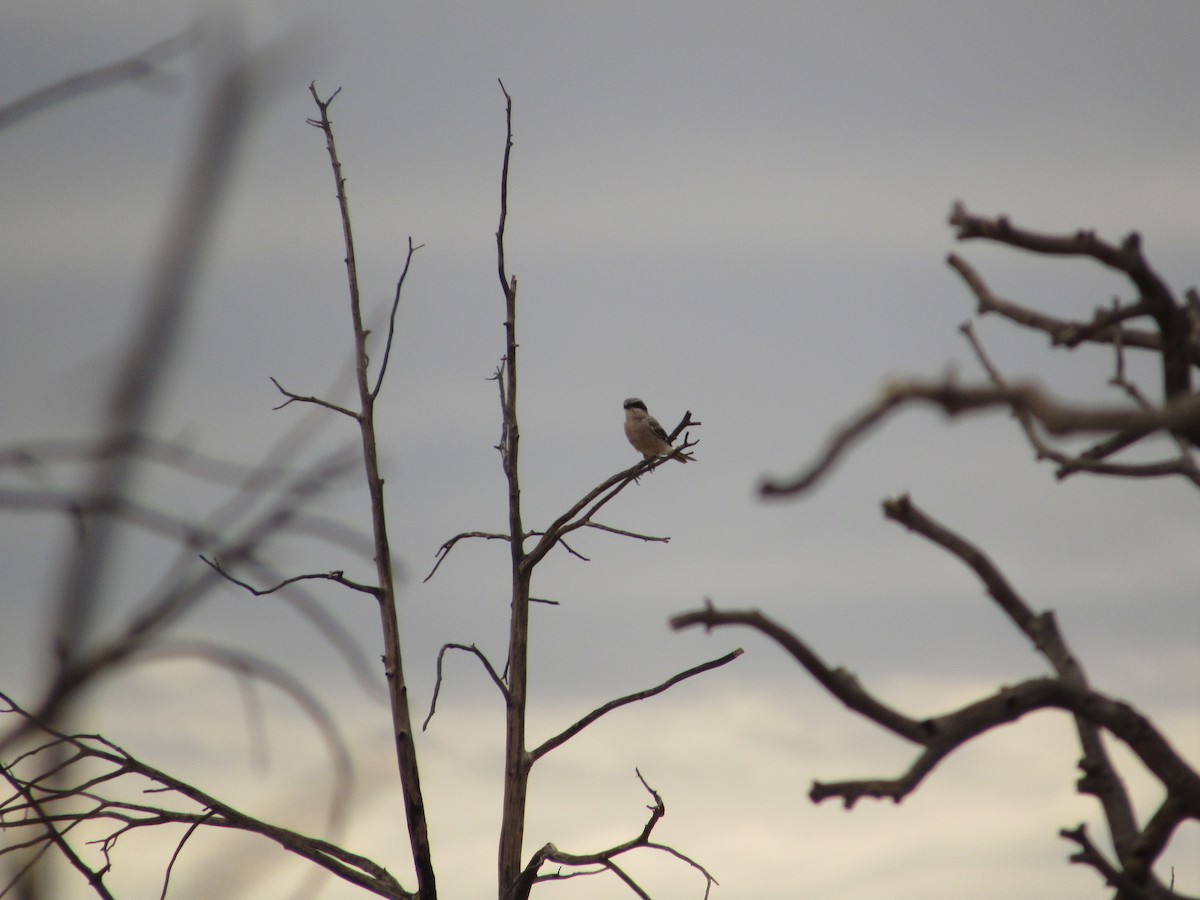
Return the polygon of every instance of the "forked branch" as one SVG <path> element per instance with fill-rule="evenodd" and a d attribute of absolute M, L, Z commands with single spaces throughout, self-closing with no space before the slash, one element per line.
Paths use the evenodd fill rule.
<path fill-rule="evenodd" d="M 952 417 L 994 408 L 1007 408 L 1019 416 L 1027 416 L 1050 433 L 1059 436 L 1082 434 L 1140 432 L 1146 434 L 1163 431 L 1187 434 L 1200 429 L 1200 395 L 1190 394 L 1170 402 L 1162 408 L 1149 410 L 1117 407 L 1087 407 L 1063 403 L 1032 383 L 962 386 L 951 380 L 933 381 L 896 381 L 885 389 L 879 399 L 836 430 L 815 462 L 790 479 L 767 479 L 760 487 L 761 495 L 770 497 L 800 494 L 814 487 L 848 451 L 897 410 L 911 405 L 932 405 Z"/>
<path fill-rule="evenodd" d="M 617 858 L 638 849 L 648 849 L 665 853 L 688 864 L 705 878 L 704 898 L 708 899 L 712 886 L 719 884 L 711 873 L 701 864 L 670 846 L 652 841 L 651 836 L 656 825 L 666 814 L 665 804 L 660 794 L 646 782 L 640 771 L 635 770 L 638 779 L 654 801 L 649 807 L 650 815 L 640 834 L 632 839 L 605 850 L 591 853 L 575 854 L 563 852 L 550 842 L 535 853 L 521 874 L 514 896 L 522 892 L 526 894 L 534 883 L 555 882 L 577 877 L 600 874 L 607 871 L 613 874 L 637 897 L 650 900 L 650 896 L 617 862 Z M 564 872 L 560 869 L 555 872 L 539 875 L 539 871 L 548 862 L 572 868 L 576 871 Z M 598 866 L 592 870 L 583 867 Z"/>
<path fill-rule="evenodd" d="M 103 885 L 110 855 L 125 835 L 166 824 L 226 828 L 260 835 L 342 879 L 376 895 L 397 900 L 415 900 L 416 895 L 404 889 L 384 867 L 325 840 L 309 837 L 245 814 L 190 785 L 135 758 L 119 746 L 97 735 L 68 735 L 33 721 L 34 728 L 45 740 L 0 768 L 0 775 L 8 784 L 12 793 L 0 802 L 0 826 L 28 836 L 0 847 L 0 856 L 27 847 L 57 846 L 87 876 L 93 890 L 101 897 L 112 896 Z M 66 843 L 65 833 L 84 823 L 100 830 L 97 841 L 106 863 L 100 868 L 87 865 Z M 2 693 L 0 714 L 29 720 L 31 715 Z"/>

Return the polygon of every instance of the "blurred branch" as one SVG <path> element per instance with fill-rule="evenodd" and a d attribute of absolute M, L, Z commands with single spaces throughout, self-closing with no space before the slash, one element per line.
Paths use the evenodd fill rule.
<path fill-rule="evenodd" d="M 956 254 L 950 253 L 945 262 L 958 272 L 977 300 L 977 312 L 980 316 L 995 313 L 1016 324 L 1048 334 L 1053 345 L 1073 348 L 1085 342 L 1109 344 L 1119 340 L 1127 346 L 1161 352 L 1162 346 L 1161 338 L 1153 332 L 1129 329 L 1120 327 L 1126 321 L 1147 314 L 1149 307 L 1143 302 L 1113 310 L 1099 307 L 1090 323 L 1064 320 L 1000 297 L 994 294 L 980 275 L 966 260 Z"/>
<path fill-rule="evenodd" d="M 757 611 L 718 610 L 709 605 L 702 610 L 674 617 L 670 623 L 676 630 L 699 625 L 709 630 L 729 625 L 746 625 L 777 641 L 838 699 L 871 721 L 925 748 L 907 772 L 899 778 L 825 783 L 815 782 L 809 796 L 816 802 L 837 796 L 850 808 L 862 796 L 900 800 L 907 796 L 942 759 L 969 741 L 994 728 L 1012 722 L 1035 710 L 1055 708 L 1071 712 L 1119 737 L 1170 792 L 1177 792 L 1190 815 L 1200 816 L 1200 779 L 1147 719 L 1130 706 L 1060 679 L 1047 678 L 1027 680 L 947 714 L 921 720 L 912 719 L 871 697 L 848 672 L 829 669 L 790 632 Z"/>
<path fill-rule="evenodd" d="M 97 678 L 119 666 L 138 659 L 177 621 L 224 579 L 214 570 L 197 572 L 179 571 L 164 581 L 162 588 L 120 626 L 110 630 L 102 641 L 93 641 L 59 669 L 29 718 L 50 726 L 57 719 L 65 705 Z M 305 505 L 321 493 L 344 467 L 340 454 L 323 466 L 302 474 L 281 490 L 268 506 L 237 527 L 233 536 L 213 543 L 216 558 L 237 562 L 251 559 L 257 549 L 270 539 L 279 536 L 297 521 Z M 26 725 L 0 735 L 0 753 L 24 736 Z M 210 524 L 205 533 L 217 530 Z"/>
<path fill-rule="evenodd" d="M 109 400 L 103 413 L 107 431 L 98 446 L 107 447 L 144 432 L 156 399 L 167 382 L 166 374 L 182 328 L 196 275 L 208 243 L 243 125 L 250 112 L 250 60 L 237 59 L 221 72 L 210 94 L 200 128 L 197 144 L 154 266 L 142 314 L 131 336 Z M 57 601 L 58 621 L 56 632 L 60 683 L 79 672 L 84 638 L 91 633 L 112 555 L 113 529 L 104 526 L 93 529 L 73 545 L 62 567 L 63 577 Z M 135 458 L 126 452 L 99 459 L 82 501 L 84 507 L 125 495 L 131 479 Z"/>
<path fill-rule="evenodd" d="M 1044 255 L 1082 256 L 1090 258 L 1125 275 L 1139 292 L 1139 301 L 1132 307 L 1153 319 L 1159 332 L 1163 379 L 1163 397 L 1168 400 L 1191 394 L 1191 368 L 1197 351 L 1192 317 L 1187 305 L 1179 303 L 1167 284 L 1149 264 L 1143 255 L 1141 237 L 1137 232 L 1130 232 L 1119 246 L 1108 243 L 1089 230 L 1081 230 L 1069 235 L 1053 235 L 1014 227 L 1004 215 L 993 219 L 970 214 L 961 203 L 954 203 L 948 222 L 956 228 L 958 240 L 983 239 Z M 1101 330 L 1113 327 L 1110 323 L 1099 326 Z"/>
<path fill-rule="evenodd" d="M 1079 472 L 1120 477 L 1159 477 L 1178 474 L 1200 487 L 1200 468 L 1196 465 L 1186 444 L 1178 439 L 1179 455 L 1173 459 L 1144 463 L 1109 463 L 1106 458 L 1132 445 L 1154 432 L 1145 428 L 1123 430 L 1079 454 L 1071 454 L 1058 449 L 1042 438 L 1037 429 L 1032 415 L 1025 409 L 1014 409 L 1013 413 L 1020 423 L 1038 458 L 1050 460 L 1058 466 L 1056 477 L 1062 479 Z M 964 334 L 993 384 L 999 388 L 1007 388 L 1007 382 L 986 354 L 970 322 L 961 325 L 959 330 Z M 1115 344 L 1118 362 L 1118 374 L 1112 381 L 1125 388 L 1126 392 L 1137 399 L 1139 408 L 1150 410 L 1152 406 L 1137 395 L 1133 387 L 1123 380 L 1121 342 L 1119 338 Z"/>
<path fill-rule="evenodd" d="M 201 28 L 194 24 L 178 34 L 161 41 L 138 53 L 119 61 L 73 75 L 0 107 L 0 129 L 9 127 L 52 106 L 88 93 L 93 93 L 129 81 L 135 81 L 150 85 L 172 83 L 175 78 L 159 68 L 159 64 L 178 56 L 195 45 Z"/>
<path fill-rule="evenodd" d="M 931 381 L 896 381 L 886 388 L 878 400 L 837 429 L 816 461 L 791 479 L 767 479 L 760 487 L 761 495 L 768 497 L 800 494 L 814 487 L 852 447 L 901 407 L 919 404 L 932 405 L 952 417 L 997 407 L 1009 409 L 1019 416 L 1027 416 L 1054 435 L 1169 431 L 1186 434 L 1200 427 L 1200 395 L 1189 394 L 1153 410 L 1107 407 L 1084 407 L 1063 403 L 1031 383 L 961 386 L 951 380 Z M 1187 474 L 1173 471 L 1152 474 Z"/>
<path fill-rule="evenodd" d="M 707 631 L 726 626 L 738 625 L 752 628 L 774 640 L 810 673 L 821 685 L 846 706 L 895 734 L 914 743 L 922 743 L 925 738 L 924 723 L 901 714 L 866 691 L 855 676 L 843 668 L 831 668 L 795 634 L 758 610 L 717 610 L 709 600 L 702 609 L 674 616 L 669 621 L 671 628 L 677 631 L 692 627 L 702 627 Z"/>
<path fill-rule="evenodd" d="M 883 503 L 885 516 L 938 545 L 959 559 L 976 574 L 1000 609 L 1050 664 L 1060 679 L 1081 689 L 1089 688 L 1082 665 L 1065 640 L 1052 611 L 1036 614 L 983 551 L 935 521 L 916 506 L 907 495 Z M 1088 774 L 1078 787 L 1097 798 L 1103 808 L 1111 836 L 1120 856 L 1132 865 L 1132 849 L 1138 834 L 1136 819 L 1131 801 L 1103 742 L 1097 725 L 1084 716 L 1075 716 L 1075 722 L 1084 756 L 1079 766 Z"/>

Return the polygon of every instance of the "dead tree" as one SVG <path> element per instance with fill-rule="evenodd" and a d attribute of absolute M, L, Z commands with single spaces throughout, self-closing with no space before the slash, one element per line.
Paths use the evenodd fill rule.
<path fill-rule="evenodd" d="M 1054 464 L 1059 479 L 1082 473 L 1110 477 L 1143 478 L 1178 477 L 1200 488 L 1195 448 L 1200 447 L 1200 395 L 1193 388 L 1193 369 L 1200 365 L 1200 297 L 1193 288 L 1180 300 L 1145 259 L 1137 233 L 1114 245 L 1087 231 L 1055 236 L 1017 228 L 1005 218 L 978 217 L 956 203 L 949 219 L 960 241 L 983 240 L 1044 255 L 1087 257 L 1125 277 L 1133 288 L 1134 302 L 1098 308 L 1089 320 L 1063 320 L 995 295 L 972 266 L 954 253 L 947 260 L 976 298 L 979 315 L 996 314 L 1022 327 L 1046 333 L 1054 346 L 1073 348 L 1089 342 L 1111 346 L 1116 360 L 1111 384 L 1126 397 L 1124 404 L 1096 407 L 1059 400 L 1033 382 L 1010 382 L 989 358 L 969 323 L 961 327 L 988 378 L 984 383 L 963 385 L 951 378 L 935 381 L 897 381 L 887 386 L 880 397 L 835 432 L 814 462 L 792 478 L 767 480 L 760 490 L 766 497 L 795 497 L 813 488 L 868 431 L 905 406 L 932 405 L 951 417 L 986 409 L 1009 409 L 1021 426 L 1037 458 Z M 1079 792 L 1097 798 L 1107 825 L 1109 852 L 1096 845 L 1082 824 L 1059 833 L 1076 847 L 1070 861 L 1093 867 L 1120 900 L 1159 900 L 1179 896 L 1152 871 L 1179 825 L 1200 820 L 1200 774 L 1179 755 L 1152 721 L 1133 707 L 1093 688 L 1050 610 L 1035 610 L 980 548 L 929 516 L 906 495 L 883 502 L 884 516 L 948 551 L 975 574 L 1001 612 L 1044 658 L 1051 673 L 1000 689 L 963 707 L 931 718 L 916 719 L 877 698 L 847 669 L 831 667 L 792 630 L 758 610 L 717 609 L 710 604 L 672 619 L 673 628 L 746 626 L 774 640 L 846 707 L 918 747 L 914 763 L 898 777 L 813 784 L 809 797 L 815 802 L 838 797 L 848 808 L 864 797 L 902 800 L 920 785 L 940 760 L 993 729 L 1037 710 L 1056 709 L 1073 716 L 1081 748 Z M 1123 780 L 1102 740 L 1105 733 L 1124 743 L 1161 786 L 1164 797 L 1147 821 L 1139 822 Z M 1157 356 L 1161 373 L 1160 399 L 1155 401 L 1126 374 L 1125 353 L 1140 350 Z M 1145 447 L 1157 435 L 1168 439 L 1151 444 L 1156 460 L 1128 459 L 1128 449 Z M 1069 449 L 1060 438 L 1092 434 L 1094 442 L 1082 451 Z"/>
<path fill-rule="evenodd" d="M 300 446 L 290 439 L 260 467 L 234 467 L 144 435 L 156 371 L 178 318 L 240 116 L 244 111 L 244 73 L 236 69 L 217 87 L 194 182 L 190 183 L 144 322 L 114 392 L 114 428 L 98 444 L 41 444 L 0 448 L 0 467 L 79 462 L 95 472 L 92 489 L 80 495 L 44 489 L 0 492 L 0 507 L 59 510 L 79 521 L 81 537 L 68 553 L 60 619 L 59 662 L 45 697 L 30 709 L 0 693 L 0 832 L 0 857 L 14 872 L 0 893 L 15 887 L 28 899 L 54 894 L 36 882 L 43 858 L 63 859 L 99 898 L 115 897 L 111 875 L 129 836 L 165 826 L 180 834 L 174 852 L 163 862 L 162 895 L 166 897 L 175 865 L 194 833 L 207 827 L 258 835 L 349 884 L 391 900 L 436 900 L 436 880 L 415 749 L 375 428 L 375 412 L 394 344 L 396 312 L 416 246 L 410 241 L 392 302 L 386 334 L 374 345 L 364 324 L 349 204 L 328 110 L 338 92 L 324 98 L 309 85 L 319 114 L 308 121 L 324 135 L 343 231 L 355 380 L 355 405 L 291 390 L 272 378 L 285 406 L 306 406 L 350 420 L 357 429 L 360 452 L 349 459 L 340 453 L 309 469 L 295 472 L 287 466 Z M 407 889 L 380 864 L 338 845 L 253 816 L 133 755 L 105 736 L 77 732 L 62 723 L 64 709 L 91 684 L 119 666 L 167 655 L 205 659 L 245 679 L 263 681 L 288 694 L 310 717 L 329 747 L 337 782 L 329 820 L 334 829 L 344 818 L 350 758 L 331 717 L 302 682 L 263 658 L 211 644 L 166 640 L 171 625 L 219 584 L 233 584 L 258 597 L 314 582 L 332 583 L 376 602 L 380 616 L 382 657 L 406 820 L 401 832 L 411 851 L 417 884 Z M 522 858 L 528 776 L 534 763 L 610 712 L 664 692 L 677 683 L 731 662 L 741 651 L 696 665 L 648 688 L 611 700 L 531 747 L 526 738 L 528 628 L 533 570 L 556 546 L 576 555 L 567 538 L 584 528 L 649 541 L 667 540 L 602 524 L 595 515 L 641 475 L 674 460 L 671 456 L 640 461 L 592 488 L 542 531 L 524 530 L 518 471 L 516 280 L 507 275 L 504 251 L 508 170 L 512 145 L 511 100 L 505 91 L 508 127 L 501 180 L 501 216 L 495 244 L 506 309 L 506 351 L 493 377 L 499 388 L 502 416 L 500 451 L 509 494 L 509 528 L 505 533 L 463 533 L 442 545 L 434 571 L 461 538 L 476 537 L 507 539 L 513 552 L 509 657 L 501 673 L 477 647 L 453 644 L 442 647 L 430 718 L 441 686 L 441 660 L 449 649 L 473 651 L 499 690 L 507 709 L 505 800 L 499 844 L 499 897 L 526 898 L 535 884 L 609 872 L 637 896 L 647 896 L 623 867 L 626 855 L 644 850 L 669 854 L 700 873 L 707 893 L 716 880 L 700 864 L 652 836 L 667 808 L 660 794 L 636 771 L 651 800 L 648 817 L 636 835 L 614 846 L 569 853 L 550 843 Z M 296 525 L 350 547 L 359 539 L 307 509 L 329 485 L 355 468 L 365 477 L 372 526 L 365 551 L 375 562 L 375 578 L 370 582 L 349 578 L 342 569 L 281 575 L 262 562 L 260 550 Z M 110 555 L 107 528 L 126 523 L 177 539 L 181 557 L 132 619 L 95 638 L 97 583 Z M 232 499 L 208 520 L 197 524 L 137 501 L 126 488 L 137 466 L 161 464 L 236 488 Z M 349 642 L 336 623 L 313 604 L 301 607 L 341 650 Z M 688 412 L 673 432 L 679 456 L 695 445 L 685 429 L 699 425 Z M 191 192 L 201 192 L 205 203 L 192 203 Z"/>
<path fill-rule="evenodd" d="M 505 352 L 491 379 L 497 383 L 501 410 L 501 430 L 498 445 L 508 496 L 508 530 L 504 532 L 463 532 L 443 543 L 430 578 L 454 546 L 466 538 L 495 539 L 509 543 L 511 567 L 510 617 L 507 658 L 502 673 L 476 645 L 447 644 L 439 656 L 439 689 L 441 657 L 451 648 L 472 653 L 481 663 L 505 703 L 506 725 L 503 808 L 498 853 L 498 883 L 500 900 L 525 900 L 536 883 L 610 871 L 638 897 L 647 895 L 621 867 L 617 857 L 642 847 L 668 853 L 688 863 L 703 875 L 707 889 L 716 881 L 703 867 L 680 852 L 651 840 L 651 832 L 666 810 L 661 797 L 642 779 L 642 784 L 654 799 L 650 818 L 636 837 L 614 848 L 581 853 L 567 853 L 548 843 L 525 860 L 523 848 L 529 775 L 534 764 L 606 714 L 625 705 L 657 695 L 683 680 L 733 661 L 741 650 L 682 671 L 656 686 L 611 701 L 583 716 L 563 731 L 531 746 L 525 730 L 528 699 L 529 617 L 534 598 L 530 592 L 536 566 L 557 546 L 577 556 L 565 540 L 580 529 L 594 529 L 646 541 L 666 541 L 658 537 L 606 526 L 594 519 L 601 509 L 644 474 L 674 460 L 668 456 L 645 459 L 617 473 L 583 495 L 542 531 L 527 531 L 522 514 L 519 465 L 517 279 L 509 274 L 505 254 L 508 176 L 513 143 L 511 96 L 505 91 L 507 129 L 500 184 L 500 215 L 496 238 L 498 276 L 505 303 Z M 687 437 L 686 428 L 698 425 L 688 411 L 670 436 L 671 441 L 685 434 L 677 452 L 684 453 L 697 442 Z M 558 866 L 553 872 L 541 872 L 547 863 Z"/>
<path fill-rule="evenodd" d="M 153 269 L 149 287 L 107 399 L 105 428 L 97 439 L 31 442 L 0 448 L 0 471 L 30 476 L 34 485 L 0 489 L 0 508 L 10 514 L 59 512 L 75 525 L 60 565 L 63 584 L 47 604 L 58 624 L 45 689 L 28 708 L 0 694 L 0 824 L 0 859 L 7 865 L 0 893 L 16 890 L 25 898 L 59 895 L 42 875 L 46 857 L 65 859 L 98 897 L 111 897 L 112 856 L 123 836 L 147 827 L 186 825 L 179 848 L 200 825 L 254 832 L 383 897 L 413 898 L 379 866 L 330 844 L 254 818 L 137 759 L 104 737 L 74 733 L 63 723 L 79 717 L 82 697 L 103 678 L 147 661 L 168 658 L 199 658 L 244 679 L 268 683 L 290 696 L 312 719 L 330 748 L 338 796 L 348 790 L 349 756 L 329 715 L 304 684 L 260 656 L 205 642 L 174 639 L 173 627 L 227 581 L 226 568 L 245 564 L 271 575 L 257 557 L 267 543 L 298 529 L 353 550 L 358 537 L 310 508 L 349 468 L 341 451 L 310 467 L 292 469 L 304 442 L 293 428 L 260 466 L 241 466 L 210 458 L 181 445 L 152 437 L 156 401 L 192 299 L 195 272 L 212 233 L 217 204 L 227 184 L 228 165 L 252 107 L 253 61 L 235 57 L 217 75 L 200 123 L 199 138 Z M 105 589 L 113 577 L 115 545 L 122 530 L 174 541 L 177 554 L 166 558 L 161 579 L 125 614 L 105 607 Z M 75 77 L 0 110 L 0 126 L 87 91 L 132 78 L 155 76 L 157 63 L 187 43 L 180 37 L 118 64 Z M 154 466 L 231 491 L 229 498 L 203 519 L 165 510 L 138 494 L 138 473 Z M 335 647 L 345 651 L 349 640 L 338 624 L 302 599 L 288 598 L 314 620 Z M 62 467 L 79 467 L 84 489 L 59 486 Z M 330 822 L 339 822 L 344 811 L 335 800 Z M 141 802 L 130 802 L 130 789 L 143 791 Z M 176 856 L 166 864 L 163 893 Z M 345 658 L 362 675 L 355 656 Z"/>

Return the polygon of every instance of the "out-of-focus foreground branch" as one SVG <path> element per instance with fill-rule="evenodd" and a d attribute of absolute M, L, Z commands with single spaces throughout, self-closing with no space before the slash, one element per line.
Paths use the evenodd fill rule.
<path fill-rule="evenodd" d="M 1190 288 L 1180 300 L 1146 260 L 1136 232 L 1115 245 L 1086 230 L 1060 236 L 1016 228 L 1006 217 L 980 218 L 956 203 L 949 219 L 960 241 L 984 240 L 1042 255 L 1088 257 L 1125 278 L 1136 293 L 1132 302 L 1098 307 L 1090 318 L 1072 321 L 1046 315 L 1036 308 L 997 296 L 969 262 L 952 253 L 947 260 L 975 297 L 979 315 L 996 314 L 1021 327 L 1047 334 L 1055 347 L 1076 348 L 1087 344 L 1111 346 L 1115 371 L 1108 384 L 1120 393 L 1122 402 L 1097 405 L 1057 399 L 1033 381 L 1008 379 L 993 361 L 969 322 L 960 328 L 989 379 L 985 383 L 961 385 L 955 378 L 893 380 L 876 400 L 835 430 L 814 462 L 791 478 L 766 480 L 761 487 L 763 497 L 798 496 L 816 487 L 853 447 L 900 409 L 917 405 L 934 406 L 950 417 L 998 409 L 1012 412 L 1038 459 L 1053 462 L 1059 479 L 1079 473 L 1130 478 L 1177 476 L 1200 488 L 1195 448 L 1200 446 L 1200 395 L 1193 390 L 1192 368 L 1200 366 L 1200 294 Z M 847 669 L 831 667 L 791 629 L 759 611 L 704 608 L 674 617 L 673 628 L 747 626 L 774 640 L 849 709 L 921 748 L 911 765 L 900 777 L 813 784 L 810 796 L 816 802 L 836 796 L 849 808 L 863 797 L 902 799 L 916 789 L 942 759 L 993 729 L 1041 709 L 1058 709 L 1073 716 L 1082 752 L 1077 790 L 1100 802 L 1112 849 L 1110 858 L 1092 842 L 1083 826 L 1059 832 L 1079 849 L 1070 860 L 1093 868 L 1115 892 L 1116 900 L 1179 897 L 1153 871 L 1180 825 L 1200 821 L 1200 773 L 1177 753 L 1157 726 L 1133 707 L 1092 688 L 1079 658 L 1063 637 L 1052 611 L 1035 612 L 982 550 L 932 518 L 905 495 L 883 503 L 884 516 L 946 550 L 974 572 L 997 607 L 1044 658 L 1052 673 L 1000 689 L 954 711 L 919 719 L 876 697 Z M 1163 789 L 1157 807 L 1141 825 L 1124 781 L 1107 750 L 1105 734 L 1122 742 Z M 1161 371 L 1161 389 L 1144 390 L 1130 375 L 1125 359 L 1128 353 L 1153 353 Z M 1150 461 L 1120 457 L 1130 448 L 1149 447 L 1156 455 L 1165 444 L 1168 455 Z M 1059 439 L 1081 435 L 1099 436 L 1081 452 Z"/>

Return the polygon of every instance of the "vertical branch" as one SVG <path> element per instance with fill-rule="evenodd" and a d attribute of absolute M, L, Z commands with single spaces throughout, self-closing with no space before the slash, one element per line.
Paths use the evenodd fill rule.
<path fill-rule="evenodd" d="M 322 102 L 312 83 L 309 89 L 320 111 L 320 119 L 308 121 L 323 131 L 333 171 L 344 236 L 346 265 L 355 344 L 356 378 L 360 407 L 354 417 L 359 424 L 365 472 L 370 500 L 375 558 L 379 590 L 377 594 L 384 642 L 384 664 L 393 722 L 393 731 L 410 843 L 421 900 L 436 900 L 436 886 L 410 712 L 400 644 L 394 578 L 384 504 L 384 480 L 380 475 L 374 419 L 374 407 L 378 386 L 373 390 L 369 382 L 366 332 L 363 327 L 356 261 L 345 182 L 336 150 L 328 109 L 338 91 Z"/>
<path fill-rule="evenodd" d="M 519 442 L 517 399 L 516 278 L 508 276 L 505 257 L 505 232 L 507 216 L 507 187 L 512 144 L 512 98 L 500 82 L 506 103 L 506 138 L 500 185 L 500 217 L 496 234 L 498 275 L 505 298 L 505 357 L 499 373 L 503 423 L 500 450 L 508 487 L 509 529 L 512 575 L 509 651 L 507 665 L 505 772 L 501 831 L 498 852 L 498 896 L 505 897 L 520 877 L 528 777 L 531 764 L 525 745 L 529 605 L 531 569 L 526 560 L 521 510 L 518 460 Z"/>

